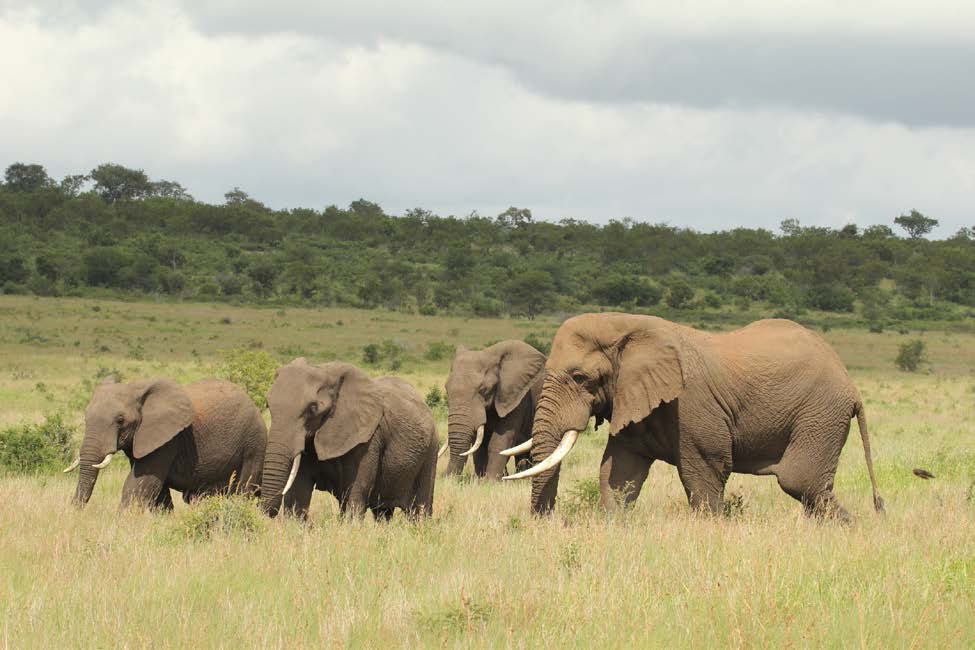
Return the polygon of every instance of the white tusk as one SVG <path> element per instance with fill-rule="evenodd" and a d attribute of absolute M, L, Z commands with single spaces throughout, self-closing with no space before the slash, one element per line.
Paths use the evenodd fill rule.
<path fill-rule="evenodd" d="M 301 457 L 301 453 L 299 453 L 294 459 L 292 468 L 285 486 L 282 492 L 282 496 L 287 493 L 292 486 L 297 474 L 299 468 Z"/>
<path fill-rule="evenodd" d="M 72 471 L 77 468 L 80 464 L 80 457 L 73 462 L 73 463 L 63 470 L 62 469 L 63 473 L 68 473 Z"/>
<path fill-rule="evenodd" d="M 498 454 L 509 457 L 519 455 L 529 451 L 533 445 L 533 440 L 531 438 L 524 442 L 511 448 L 500 451 Z"/>
<path fill-rule="evenodd" d="M 531 477 L 546 471 L 558 465 L 572 449 L 578 437 L 578 431 L 574 430 L 569 430 L 564 435 L 559 444 L 550 456 L 545 459 L 538 464 L 530 468 L 516 474 L 502 477 L 502 480 L 511 480 Z"/>
<path fill-rule="evenodd" d="M 476 433 L 476 437 L 474 442 L 471 448 L 467 451 L 461 454 L 461 456 L 468 456 L 474 453 L 481 445 L 483 441 L 484 426 L 482 425 L 478 427 Z"/>
<path fill-rule="evenodd" d="M 110 453 L 105 456 L 105 458 L 99 463 L 91 466 L 98 469 L 104 469 L 111 461 L 114 454 Z"/>
<path fill-rule="evenodd" d="M 448 441 L 445 441 L 444 443 L 439 450 L 437 454 L 437 458 L 442 457 L 442 456 L 448 449 Z"/>

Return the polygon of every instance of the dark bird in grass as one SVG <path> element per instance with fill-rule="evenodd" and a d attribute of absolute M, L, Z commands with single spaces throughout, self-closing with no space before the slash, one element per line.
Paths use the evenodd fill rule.
<path fill-rule="evenodd" d="M 912 471 L 914 475 L 922 479 L 932 479 L 936 477 L 929 472 L 923 469 L 918 468 L 914 468 Z"/>

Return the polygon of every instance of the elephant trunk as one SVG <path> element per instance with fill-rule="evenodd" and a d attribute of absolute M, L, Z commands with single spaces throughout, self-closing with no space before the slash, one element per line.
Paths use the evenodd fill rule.
<path fill-rule="evenodd" d="M 276 445 L 272 441 L 269 445 L 265 458 L 261 488 L 261 506 L 265 513 L 272 517 L 276 516 L 282 504 L 284 487 L 291 471 L 294 459 L 293 453 L 282 445 Z"/>
<path fill-rule="evenodd" d="M 470 409 L 454 407 L 450 409 L 448 417 L 448 445 L 450 456 L 448 465 L 445 475 L 459 475 L 462 471 L 466 464 L 468 456 L 464 455 L 474 446 L 478 426 L 483 426 L 483 422 L 477 423 Z"/>
<path fill-rule="evenodd" d="M 537 464 L 552 455 L 559 443 L 561 431 L 557 434 L 552 422 L 552 414 L 548 409 L 544 408 L 545 402 L 539 404 L 534 422 L 532 435 L 533 445 L 531 451 L 531 459 L 533 464 Z M 559 465 L 532 477 L 531 500 L 531 508 L 533 513 L 541 515 L 550 513 L 554 508 L 558 486 L 560 467 Z"/>
<path fill-rule="evenodd" d="M 531 507 L 534 514 L 548 514 L 554 509 L 558 486 L 561 459 L 569 452 L 577 437 L 579 431 L 584 430 L 590 416 L 589 407 L 579 399 L 579 395 L 566 388 L 565 383 L 550 375 L 546 379 L 542 394 L 539 400 L 533 423 L 531 456 L 533 465 L 538 466 L 548 459 L 551 466 L 536 474 L 529 471 L 521 474 L 532 476 Z M 559 454 L 550 459 L 557 449 Z M 541 470 L 543 466 L 535 467 L 535 471 Z"/>
<path fill-rule="evenodd" d="M 104 462 L 105 455 L 97 443 L 97 437 L 86 435 L 79 453 L 79 475 L 75 494 L 72 502 L 79 507 L 84 507 L 89 501 L 99 474 L 100 469 L 94 466 Z"/>

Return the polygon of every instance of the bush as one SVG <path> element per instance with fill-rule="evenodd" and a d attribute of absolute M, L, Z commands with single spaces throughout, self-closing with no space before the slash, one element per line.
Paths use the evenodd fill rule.
<path fill-rule="evenodd" d="M 899 352 L 895 362 L 896 366 L 901 370 L 907 372 L 914 372 L 919 369 L 921 365 L 928 363 L 925 353 L 925 343 L 919 339 L 914 339 L 899 346 Z"/>
<path fill-rule="evenodd" d="M 530 345 L 543 354 L 547 356 L 550 354 L 551 348 L 551 341 L 544 341 L 533 331 L 524 338 L 524 342 Z"/>
<path fill-rule="evenodd" d="M 444 401 L 442 393 L 438 386 L 432 386 L 425 396 L 425 404 L 432 410 L 441 405 Z"/>
<path fill-rule="evenodd" d="M 43 424 L 9 427 L 0 432 L 0 473 L 11 474 L 31 474 L 53 472 L 61 469 L 71 461 L 73 430 L 66 426 L 60 414 L 47 415 Z"/>
<path fill-rule="evenodd" d="M 172 530 L 173 537 L 179 540 L 206 542 L 218 534 L 250 537 L 261 530 L 266 523 L 256 498 L 243 495 L 218 495 L 204 498 L 194 503 L 189 507 L 178 512 Z"/>
<path fill-rule="evenodd" d="M 679 278 L 670 282 L 668 287 L 667 304 L 674 309 L 681 309 L 687 306 L 690 302 L 694 295 L 694 291 L 687 281 Z"/>
<path fill-rule="evenodd" d="M 246 348 L 237 348 L 222 352 L 222 359 L 218 367 L 218 376 L 236 384 L 242 387 L 258 408 L 262 410 L 266 407 L 266 394 L 273 382 L 277 365 L 270 355 L 262 349 Z"/>
<path fill-rule="evenodd" d="M 428 344 L 424 356 L 425 359 L 431 361 L 438 361 L 453 355 L 454 347 L 442 341 L 434 341 L 429 343 Z"/>
<path fill-rule="evenodd" d="M 364 364 L 376 366 L 377 365 L 382 365 L 390 370 L 397 370 L 403 365 L 405 349 L 403 345 L 390 339 L 386 339 L 380 344 L 370 343 L 362 348 L 362 360 Z"/>
<path fill-rule="evenodd" d="M 362 348 L 362 363 L 369 365 L 374 365 L 378 364 L 380 357 L 380 350 L 378 345 L 374 343 L 369 343 Z"/>
<path fill-rule="evenodd" d="M 707 307 L 716 309 L 721 307 L 723 303 L 721 296 L 716 293 L 712 291 L 707 291 L 704 295 L 703 299 L 704 303 Z"/>

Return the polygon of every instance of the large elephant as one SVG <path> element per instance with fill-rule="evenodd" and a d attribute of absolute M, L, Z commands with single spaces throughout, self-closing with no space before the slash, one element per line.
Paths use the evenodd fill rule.
<path fill-rule="evenodd" d="M 135 503 L 168 509 L 173 507 L 170 489 L 180 491 L 187 502 L 198 496 L 227 490 L 256 492 L 259 486 L 267 437 L 266 426 L 254 404 L 243 390 L 230 382 L 208 379 L 182 386 L 168 378 L 119 383 L 110 378 L 97 385 L 85 413 L 85 432 L 78 459 L 66 472 L 78 467 L 79 475 L 74 501 L 79 507 L 88 503 L 100 470 L 109 464 L 115 452 L 122 450 L 130 461 L 130 472 L 122 487 L 121 508 Z"/>
<path fill-rule="evenodd" d="M 432 413 L 408 383 L 390 376 L 372 380 L 363 371 L 347 363 L 333 362 L 313 366 L 301 357 L 278 370 L 267 397 L 272 416 L 262 488 L 262 504 L 268 515 L 275 516 L 283 504 L 285 510 L 306 518 L 314 488 L 330 492 L 338 500 L 341 512 L 359 516 L 368 507 L 376 518 L 389 518 L 397 506 L 412 518 L 431 515 L 437 455 L 437 434 Z"/>
<path fill-rule="evenodd" d="M 707 333 L 649 316 L 605 313 L 581 315 L 567 320 L 557 332 L 547 366 L 547 375 L 533 425 L 532 452 L 535 466 L 510 478 L 532 477 L 531 508 L 539 514 L 554 508 L 560 464 L 591 416 L 609 422 L 609 436 L 599 471 L 601 502 L 608 510 L 633 501 L 639 494 L 652 462 L 657 459 L 675 465 L 691 506 L 717 512 L 722 506 L 724 486 L 731 472 L 776 476 L 781 489 L 802 503 L 807 513 L 849 518 L 833 494 L 833 479 L 852 417 L 857 417 L 876 509 L 882 511 L 873 470 L 863 404 L 840 359 L 823 338 L 789 320 L 762 320 L 728 333 Z"/>
<path fill-rule="evenodd" d="M 504 475 L 509 456 L 500 455 L 501 451 L 530 440 L 535 407 L 544 376 L 545 356 L 526 342 L 508 339 L 478 351 L 471 351 L 461 346 L 456 351 L 446 385 L 448 409 L 448 441 L 442 451 L 451 450 L 446 475 L 460 474 L 469 456 L 473 457 L 474 472 L 478 476 L 499 479 Z M 517 463 L 528 462 L 528 450 L 516 458 Z"/>

